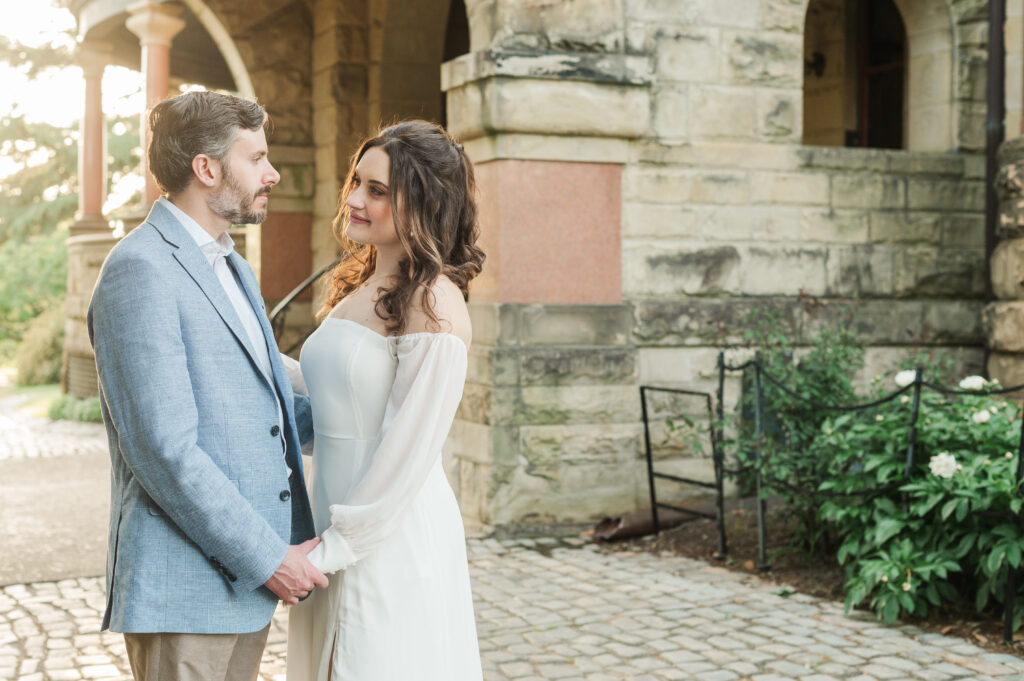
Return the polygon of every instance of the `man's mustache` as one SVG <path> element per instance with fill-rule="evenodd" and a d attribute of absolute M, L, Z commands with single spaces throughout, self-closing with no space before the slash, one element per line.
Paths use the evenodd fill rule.
<path fill-rule="evenodd" d="M 270 195 L 272 186 L 269 185 L 264 187 L 256 193 L 255 197 L 256 196 L 266 195 L 268 196 Z"/>

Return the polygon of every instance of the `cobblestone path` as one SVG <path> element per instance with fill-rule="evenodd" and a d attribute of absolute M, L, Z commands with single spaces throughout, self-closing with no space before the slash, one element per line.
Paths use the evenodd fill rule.
<path fill-rule="evenodd" d="M 470 539 L 469 547 L 479 633 L 486 681 L 564 679 L 654 681 L 689 679 L 700 681 L 854 680 L 861 681 L 1024 680 L 1024 659 L 987 652 L 960 639 L 925 633 L 911 626 L 885 627 L 866 614 L 844 617 L 840 605 L 797 594 L 784 596 L 777 586 L 688 559 L 641 554 L 605 553 L 575 541 Z M 0 590 L 0 678 L 27 681 L 130 678 L 120 635 L 98 632 L 104 600 L 99 578 L 7 586 Z M 278 609 L 261 669 L 263 681 L 284 679 L 286 612 Z"/>
<path fill-rule="evenodd" d="M 11 459 L 32 459 L 62 456 L 77 456 L 96 453 L 107 454 L 106 434 L 102 424 L 65 421 L 52 421 L 46 418 L 33 418 L 18 409 L 30 398 L 23 395 L 0 396 L 0 462 Z M 10 375 L 0 375 L 0 388 L 12 381 Z"/>

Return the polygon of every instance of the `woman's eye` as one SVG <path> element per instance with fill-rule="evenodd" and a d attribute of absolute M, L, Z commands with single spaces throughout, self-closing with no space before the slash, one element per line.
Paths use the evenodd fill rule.
<path fill-rule="evenodd" d="M 384 191 L 378 188 L 374 187 L 372 187 L 370 191 L 374 196 L 382 196 L 386 193 Z"/>

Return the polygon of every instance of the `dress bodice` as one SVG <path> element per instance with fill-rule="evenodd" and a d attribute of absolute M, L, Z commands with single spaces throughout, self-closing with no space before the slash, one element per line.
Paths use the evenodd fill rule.
<path fill-rule="evenodd" d="M 328 316 L 304 344 L 300 358 L 302 373 L 308 388 L 312 405 L 314 430 L 317 439 L 326 438 L 369 440 L 376 438 L 380 430 L 396 370 L 395 338 L 383 336 L 357 322 Z"/>
<path fill-rule="evenodd" d="M 463 529 L 458 506 L 441 464 L 442 448 L 459 406 L 467 369 L 467 347 L 458 337 L 445 333 L 416 332 L 388 338 L 356 322 L 328 317 L 304 344 L 300 370 L 312 402 L 315 437 L 310 486 L 316 529 L 322 540 L 308 555 L 311 564 L 330 576 L 330 586 L 292 609 L 289 622 L 288 679 L 315 681 L 481 681 L 481 665 L 476 637 Z"/>

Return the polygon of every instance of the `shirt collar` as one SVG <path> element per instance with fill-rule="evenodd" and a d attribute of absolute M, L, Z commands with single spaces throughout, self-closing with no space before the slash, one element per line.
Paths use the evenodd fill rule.
<path fill-rule="evenodd" d="M 194 240 L 212 267 L 218 257 L 228 257 L 233 250 L 234 241 L 225 231 L 216 240 L 190 216 L 162 195 L 156 200 L 175 216 Z"/>

